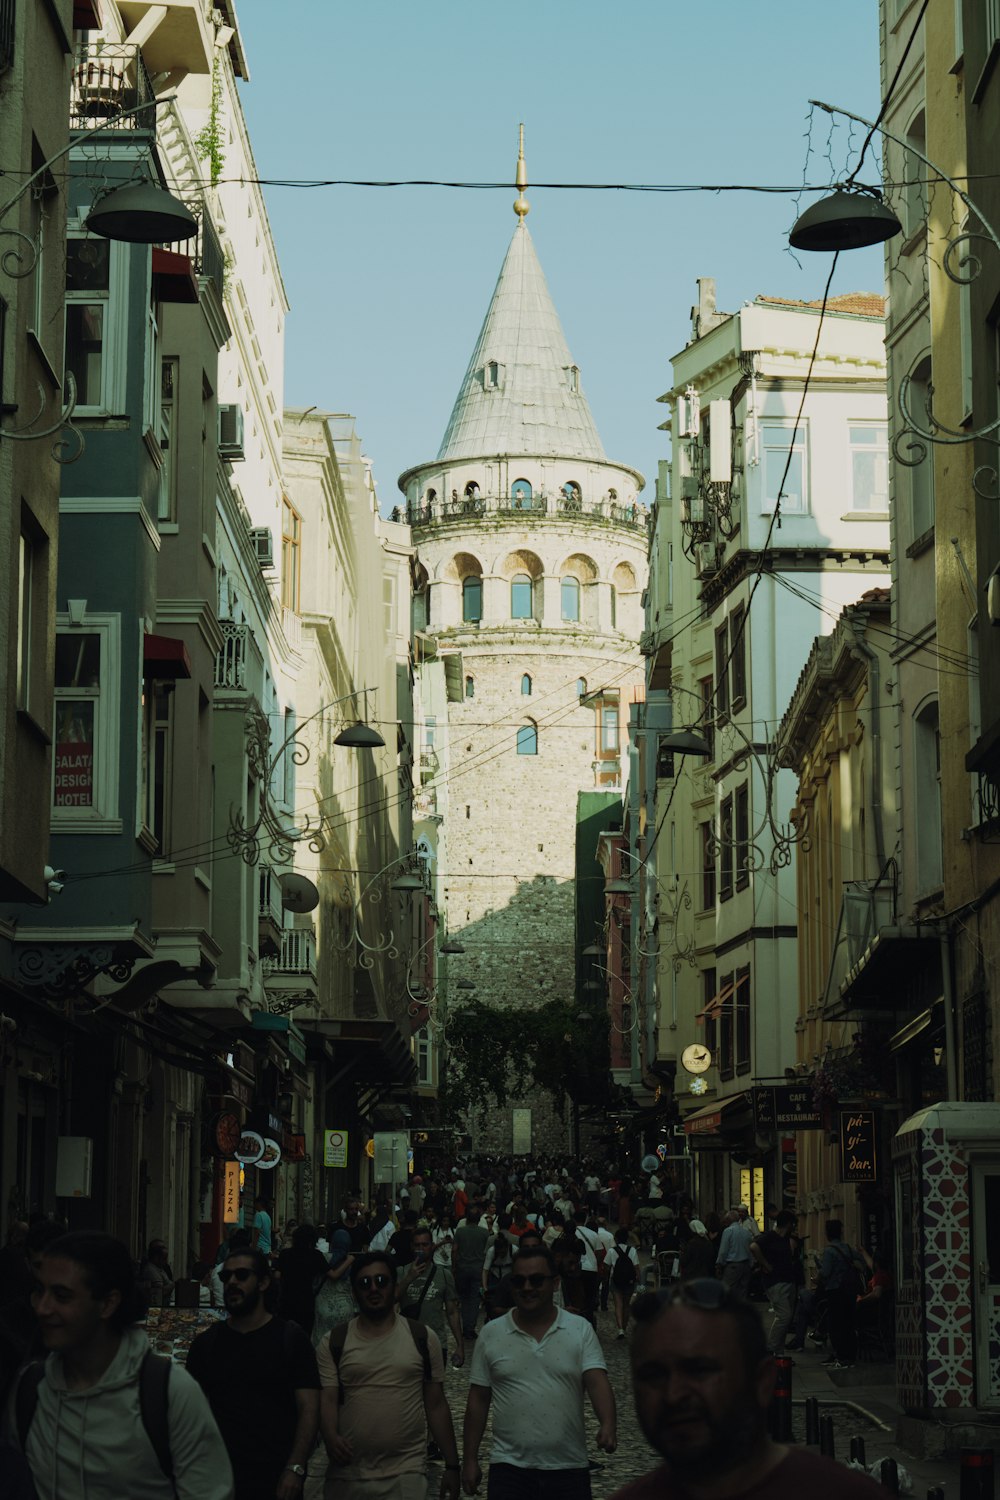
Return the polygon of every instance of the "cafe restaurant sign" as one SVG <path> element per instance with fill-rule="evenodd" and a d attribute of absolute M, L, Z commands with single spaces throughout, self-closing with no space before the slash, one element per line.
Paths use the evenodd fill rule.
<path fill-rule="evenodd" d="M 801 1130 L 822 1128 L 821 1114 L 816 1107 L 811 1085 L 793 1085 L 758 1086 L 753 1089 L 755 1125 L 758 1132 L 763 1133 L 773 1130 L 782 1133 Z"/>

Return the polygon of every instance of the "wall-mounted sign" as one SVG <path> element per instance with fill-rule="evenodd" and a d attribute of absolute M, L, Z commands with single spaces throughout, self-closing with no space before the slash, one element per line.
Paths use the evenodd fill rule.
<path fill-rule="evenodd" d="M 258 1163 L 264 1154 L 264 1139 L 257 1131 L 245 1130 L 241 1135 L 234 1154 L 237 1161 L 245 1165 L 254 1165 Z"/>
<path fill-rule="evenodd" d="M 239 1219 L 240 1203 L 240 1190 L 241 1168 L 239 1163 L 235 1161 L 228 1161 L 223 1164 L 223 1222 L 228 1223 L 237 1223 Z"/>
<path fill-rule="evenodd" d="M 278 1141 L 269 1137 L 264 1137 L 263 1144 L 264 1148 L 260 1158 L 253 1164 L 259 1169 L 270 1170 L 276 1168 L 281 1160 L 281 1148 Z"/>
<path fill-rule="evenodd" d="M 328 1129 L 324 1131 L 324 1150 L 323 1161 L 325 1167 L 334 1167 L 345 1168 L 348 1163 L 348 1132 L 344 1130 Z"/>
<path fill-rule="evenodd" d="M 232 1156 L 237 1150 L 242 1132 L 238 1116 L 230 1111 L 221 1111 L 215 1118 L 211 1127 L 215 1152 L 224 1157 Z"/>
<path fill-rule="evenodd" d="M 840 1115 L 841 1171 L 841 1182 L 875 1182 L 877 1178 L 876 1116 L 874 1111 L 866 1110 L 842 1111 Z"/>
<path fill-rule="evenodd" d="M 811 1084 L 797 1085 L 758 1086 L 753 1089 L 756 1130 L 761 1133 L 776 1130 L 780 1133 L 790 1130 L 822 1129 L 822 1121 L 820 1113 L 816 1106 Z"/>

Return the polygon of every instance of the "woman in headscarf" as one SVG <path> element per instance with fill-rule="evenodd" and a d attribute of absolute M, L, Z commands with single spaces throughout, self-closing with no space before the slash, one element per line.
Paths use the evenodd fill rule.
<path fill-rule="evenodd" d="M 338 1227 L 331 1237 L 330 1265 L 316 1298 L 312 1332 L 312 1344 L 317 1347 L 335 1326 L 352 1318 L 357 1310 L 351 1287 L 349 1273 L 353 1260 L 350 1236 L 346 1228 Z"/>
<path fill-rule="evenodd" d="M 715 1276 L 717 1248 L 708 1237 L 705 1224 L 700 1220 L 692 1218 L 689 1222 L 690 1236 L 681 1251 L 679 1259 L 679 1275 L 682 1282 Z"/>

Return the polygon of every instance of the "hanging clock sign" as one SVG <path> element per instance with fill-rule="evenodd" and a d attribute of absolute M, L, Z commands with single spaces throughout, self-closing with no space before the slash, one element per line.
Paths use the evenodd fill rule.
<path fill-rule="evenodd" d="M 212 1123 L 212 1136 L 215 1152 L 222 1157 L 232 1157 L 236 1152 L 242 1133 L 241 1124 L 236 1114 L 230 1111 L 223 1111 L 216 1115 Z"/>
<path fill-rule="evenodd" d="M 234 1153 L 236 1160 L 245 1166 L 257 1164 L 265 1154 L 265 1145 L 264 1138 L 255 1131 L 243 1130 Z"/>

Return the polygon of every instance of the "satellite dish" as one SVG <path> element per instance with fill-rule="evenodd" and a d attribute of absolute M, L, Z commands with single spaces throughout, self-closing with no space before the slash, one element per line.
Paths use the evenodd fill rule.
<path fill-rule="evenodd" d="M 655 1171 L 660 1167 L 661 1163 L 659 1157 L 650 1153 L 643 1157 L 641 1163 L 641 1168 L 644 1173 L 650 1173 Z"/>
<path fill-rule="evenodd" d="M 319 905 L 319 893 L 314 883 L 305 876 L 294 873 L 283 874 L 279 879 L 282 895 L 282 905 L 285 910 L 295 913 L 307 913 L 312 911 Z"/>

